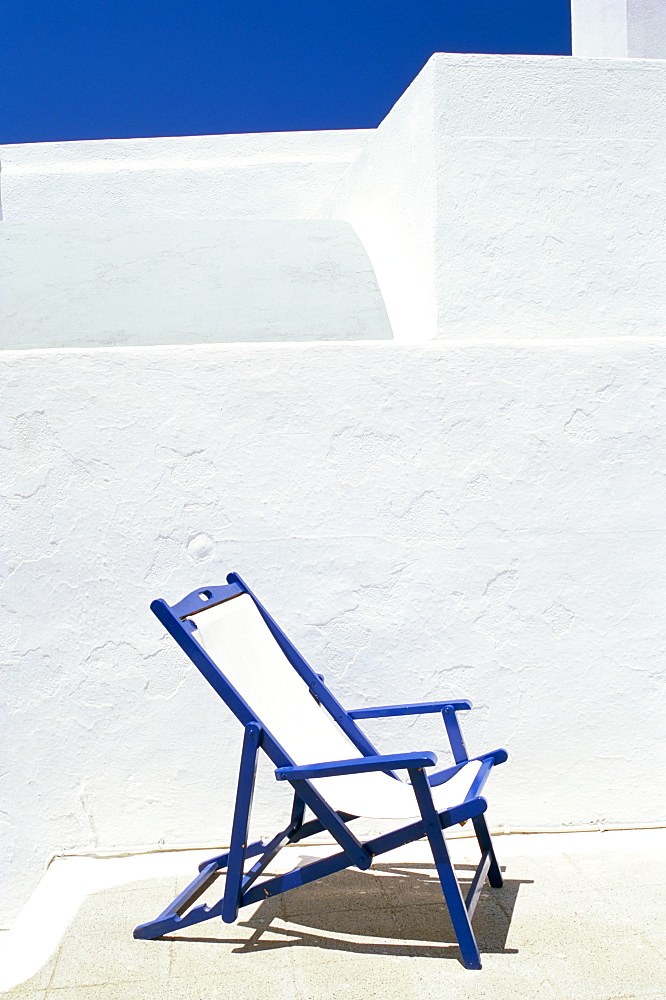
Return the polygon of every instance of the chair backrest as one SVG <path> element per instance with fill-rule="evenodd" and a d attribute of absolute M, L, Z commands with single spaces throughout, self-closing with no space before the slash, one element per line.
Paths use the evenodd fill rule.
<path fill-rule="evenodd" d="M 333 760 L 359 758 L 362 754 L 338 725 L 327 710 L 317 703 L 308 686 L 282 652 L 249 594 L 243 594 L 193 614 L 189 619 L 197 626 L 193 634 L 229 682 L 256 714 L 256 718 L 272 735 L 296 764 L 306 764 Z"/>
<path fill-rule="evenodd" d="M 311 668 L 237 573 L 228 574 L 226 584 L 192 592 L 172 606 L 161 598 L 151 602 L 152 611 L 243 725 L 255 720 L 266 730 L 263 747 L 276 765 L 309 764 L 346 759 L 357 759 L 379 753 Z M 314 779 L 309 783 L 331 809 L 357 816 L 384 818 L 407 818 L 419 815 L 412 787 L 389 772 L 369 772 Z M 464 799 L 467 789 L 458 787 L 466 776 L 463 769 L 438 789 L 438 808 L 447 807 Z M 445 786 L 452 801 L 445 803 L 441 793 Z M 477 765 L 466 764 L 467 771 Z"/>
<path fill-rule="evenodd" d="M 266 729 L 296 765 L 360 758 L 364 755 L 327 709 L 314 698 L 310 688 L 280 647 L 249 591 L 204 609 L 186 613 L 183 617 L 196 626 L 191 634 L 250 709 L 254 718 Z M 315 779 L 311 783 L 332 809 L 358 816 L 397 817 L 416 815 L 415 800 L 410 788 L 383 771 Z M 376 752 L 369 742 L 369 753 Z M 353 722 L 351 731 L 358 730 Z"/>

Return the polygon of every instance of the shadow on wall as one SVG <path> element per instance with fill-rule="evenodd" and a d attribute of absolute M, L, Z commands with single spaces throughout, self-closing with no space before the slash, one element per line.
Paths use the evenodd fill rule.
<path fill-rule="evenodd" d="M 262 903 L 247 921 L 240 920 L 238 925 L 252 932 L 248 939 L 219 937 L 219 922 L 200 925 L 203 931 L 199 936 L 175 935 L 167 940 L 237 945 L 235 953 L 246 953 L 300 946 L 381 956 L 406 956 L 459 959 L 457 942 L 444 901 L 434 864 L 400 864 L 373 865 L 372 873 L 348 869 L 322 881 L 309 884 Z M 506 880 L 502 890 L 484 888 L 474 917 L 474 928 L 480 950 L 487 953 L 516 953 L 506 945 L 521 880 Z M 456 865 L 463 893 L 475 870 L 474 865 Z M 365 940 L 349 940 L 350 935 Z"/>
<path fill-rule="evenodd" d="M 349 223 L 314 220 L 266 221 L 262 220 L 121 222 L 4 222 L 0 231 L 3 265 L 3 300 L 0 309 L 1 348 L 12 349 L 67 347 L 135 346 L 240 342 L 337 341 L 391 339 L 392 333 L 373 269 L 356 234 Z"/>

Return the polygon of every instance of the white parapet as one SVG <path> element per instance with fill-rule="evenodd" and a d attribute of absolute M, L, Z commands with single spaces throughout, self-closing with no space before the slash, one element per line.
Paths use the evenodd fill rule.
<path fill-rule="evenodd" d="M 572 51 L 574 56 L 587 57 L 665 59 L 666 55 L 666 3 L 662 0 L 571 0 L 572 35 Z"/>
<path fill-rule="evenodd" d="M 124 222 L 142 227 L 169 220 L 198 221 L 326 220 L 351 223 L 374 269 L 395 338 L 408 343 L 438 338 L 662 335 L 666 313 L 666 235 L 661 221 L 666 215 L 666 124 L 663 111 L 666 88 L 666 61 L 556 57 L 437 54 L 431 60 L 376 130 L 256 136 L 223 136 L 44 144 L 1 148 L 3 213 L 9 222 Z M 188 268 L 173 257 L 172 291 L 189 288 Z"/>
<path fill-rule="evenodd" d="M 322 200 L 360 150 L 372 130 L 333 131 L 99 140 L 22 144 L 0 146 L 0 216 L 7 221 L 216 219 L 300 219 L 315 216 Z"/>

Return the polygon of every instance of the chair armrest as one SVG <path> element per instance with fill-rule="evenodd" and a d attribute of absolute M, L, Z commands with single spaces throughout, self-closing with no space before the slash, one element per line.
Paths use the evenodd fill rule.
<path fill-rule="evenodd" d="M 431 752 L 410 752 L 406 753 L 362 757 L 354 759 L 295 766 L 286 766 L 275 769 L 276 780 L 312 779 L 373 771 L 385 771 L 395 769 L 415 769 L 433 766 L 437 761 L 436 755 Z"/>
<path fill-rule="evenodd" d="M 467 700 L 450 700 L 437 702 L 419 703 L 350 710 L 347 714 L 352 719 L 373 718 L 422 714 L 441 712 L 453 754 L 456 763 L 465 762 L 468 758 L 466 749 L 456 714 L 457 711 L 472 709 L 472 703 Z"/>
<path fill-rule="evenodd" d="M 499 748 L 499 749 L 479 755 L 468 760 L 464 760 L 442 770 L 428 776 L 428 783 L 431 789 L 446 782 L 465 766 L 466 763 L 471 762 L 478 761 L 484 764 L 489 760 L 492 766 L 503 763 L 509 758 L 506 750 Z"/>
<path fill-rule="evenodd" d="M 450 707 L 453 711 L 472 709 L 472 703 L 467 700 L 456 700 L 452 701 L 443 701 L 362 708 L 348 711 L 348 716 L 353 719 L 373 718 L 425 714 L 441 712 Z"/>

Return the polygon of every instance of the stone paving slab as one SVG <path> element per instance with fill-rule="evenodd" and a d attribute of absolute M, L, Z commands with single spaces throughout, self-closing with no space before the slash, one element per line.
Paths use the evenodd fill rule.
<path fill-rule="evenodd" d="M 484 889 L 473 921 L 484 964 L 480 973 L 464 970 L 425 843 L 386 856 L 367 873 L 352 869 L 243 910 L 235 926 L 213 920 L 159 941 L 134 941 L 132 927 L 156 915 L 189 880 L 181 873 L 111 887 L 86 897 L 54 955 L 29 981 L 3 994 L 7 1000 L 307 1000 L 327 998 L 399 1000 L 478 1000 L 666 1000 L 666 835 L 597 834 L 581 836 L 605 838 L 602 850 L 572 834 L 550 838 L 554 850 L 538 838 L 497 838 L 506 883 L 502 890 Z M 453 851 L 460 879 L 470 879 L 474 859 L 471 841 L 459 841 Z M 295 848 L 280 870 L 299 863 L 308 847 Z M 310 855 L 332 850 L 313 847 Z"/>

